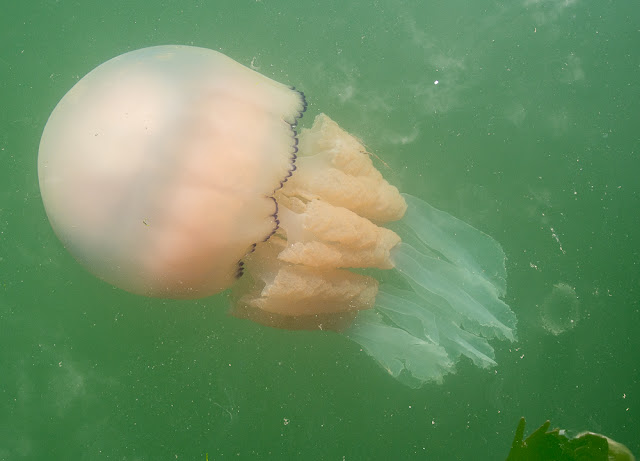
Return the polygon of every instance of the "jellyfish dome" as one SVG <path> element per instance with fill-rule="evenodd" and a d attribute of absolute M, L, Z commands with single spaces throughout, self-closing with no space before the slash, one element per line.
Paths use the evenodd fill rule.
<path fill-rule="evenodd" d="M 57 235 L 77 260 L 99 277 L 112 284 L 138 294 L 176 298 L 198 298 L 221 292 L 237 279 L 241 261 L 255 243 L 267 239 L 276 228 L 276 204 L 271 196 L 293 169 L 297 142 L 293 126 L 305 107 L 304 95 L 250 70 L 218 52 L 194 47 L 162 46 L 133 51 L 102 64 L 79 81 L 58 104 L 46 124 L 39 150 L 39 181 L 46 212 Z"/>
<path fill-rule="evenodd" d="M 130 52 L 105 62 L 83 78 L 63 97 L 49 118 L 40 143 L 38 166 L 40 187 L 45 208 L 54 231 L 71 254 L 94 275 L 115 286 L 140 295 L 170 298 L 203 298 L 232 287 L 232 314 L 278 328 L 335 330 L 361 345 L 391 375 L 414 388 L 430 381 L 440 382 L 463 354 L 481 368 L 495 365 L 490 338 L 515 340 L 515 315 L 501 299 L 506 291 L 505 255 L 498 243 L 480 231 L 417 198 L 399 192 L 378 172 L 363 144 L 323 113 L 317 116 L 312 126 L 298 134 L 295 126 L 307 106 L 303 94 L 243 66 L 216 51 L 186 46 L 158 46 Z M 376 275 L 394 270 L 398 283 L 379 283 Z"/>

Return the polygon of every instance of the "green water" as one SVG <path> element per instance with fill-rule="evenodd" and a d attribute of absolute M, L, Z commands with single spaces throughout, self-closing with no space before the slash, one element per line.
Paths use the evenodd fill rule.
<path fill-rule="evenodd" d="M 639 231 L 640 227 L 639 14 L 637 3 L 584 0 L 519 0 L 514 2 L 322 1 L 58 1 L 6 2 L 0 22 L 0 460 L 63 460 L 348 459 L 504 460 L 519 417 L 526 416 L 531 430 L 547 419 L 563 429 L 602 432 L 640 453 Z M 518 343 L 495 343 L 498 368 L 484 371 L 463 360 L 443 384 L 411 391 L 392 379 L 350 341 L 335 334 L 275 331 L 225 315 L 226 295 L 198 301 L 164 301 L 133 296 L 106 285 L 85 272 L 62 247 L 50 228 L 39 196 L 36 166 L 39 139 L 50 111 L 70 87 L 96 65 L 131 49 L 173 43 L 213 48 L 305 92 L 310 105 L 301 125 L 307 126 L 321 110 L 359 137 L 389 166 L 379 165 L 389 181 L 480 228 L 501 242 L 508 256 L 509 290 L 507 301 L 519 317 Z"/>

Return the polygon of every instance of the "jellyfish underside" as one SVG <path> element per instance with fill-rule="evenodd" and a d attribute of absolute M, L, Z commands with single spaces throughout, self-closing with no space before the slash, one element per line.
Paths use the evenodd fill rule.
<path fill-rule="evenodd" d="M 493 338 L 514 340 L 516 319 L 513 313 L 501 299 L 506 291 L 505 255 L 497 242 L 482 232 L 415 197 L 401 193 L 387 182 L 375 167 L 364 146 L 324 114 L 319 114 L 311 128 L 301 132 L 296 172 L 275 194 L 278 205 L 279 228 L 271 238 L 261 244 L 244 260 L 244 276 L 233 288 L 234 306 L 231 313 L 266 325 L 283 328 L 336 330 L 357 343 L 393 376 L 410 386 L 417 387 L 428 381 L 440 382 L 443 376 L 453 371 L 457 358 L 463 354 L 481 368 L 495 365 L 493 349 L 486 340 Z M 352 269 L 396 270 L 405 282 L 404 286 L 380 285 L 375 278 Z M 398 233 L 381 226 L 397 220 Z"/>
<path fill-rule="evenodd" d="M 322 113 L 298 137 L 294 127 L 306 105 L 302 94 L 263 76 L 214 51 L 182 46 L 161 46 L 131 52 L 102 64 L 78 83 L 57 106 L 45 127 L 39 151 L 39 180 L 45 208 L 55 233 L 78 261 L 103 280 L 136 294 L 172 298 L 202 298 L 232 287 L 232 314 L 278 328 L 335 330 L 357 343 L 394 377 L 412 387 L 443 379 L 462 354 L 482 368 L 495 365 L 490 338 L 515 340 L 515 315 L 501 299 L 506 291 L 505 256 L 499 244 L 485 234 L 389 184 L 377 170 L 363 144 Z M 376 274 L 395 270 L 399 284 L 379 283 Z"/>

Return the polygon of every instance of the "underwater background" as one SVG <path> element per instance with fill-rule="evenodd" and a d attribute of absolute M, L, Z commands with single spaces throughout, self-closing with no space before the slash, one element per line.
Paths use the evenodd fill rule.
<path fill-rule="evenodd" d="M 449 1 L 380 0 L 376 1 L 227 0 L 211 1 L 39 1 L 6 3 L 0 21 L 0 460 L 54 460 L 359 459 L 503 460 L 507 455 L 519 417 L 528 418 L 527 434 L 546 420 L 573 433 L 588 430 L 605 434 L 640 454 L 640 264 L 640 87 L 640 11 L 636 2 L 583 0 Z M 508 289 L 506 301 L 519 317 L 517 343 L 494 341 L 498 367 L 480 370 L 464 358 L 443 383 L 410 390 L 389 376 L 358 345 L 332 332 L 284 332 L 227 316 L 228 295 L 193 301 L 147 299 L 115 289 L 86 272 L 64 249 L 49 226 L 39 194 L 36 165 L 39 140 L 48 117 L 58 101 L 85 74 L 104 61 L 130 50 L 160 44 L 194 45 L 217 50 L 271 78 L 303 90 L 310 105 L 300 125 L 307 128 L 320 111 L 363 140 L 380 160 L 376 165 L 391 183 L 462 219 L 500 241 L 507 255 Z"/>

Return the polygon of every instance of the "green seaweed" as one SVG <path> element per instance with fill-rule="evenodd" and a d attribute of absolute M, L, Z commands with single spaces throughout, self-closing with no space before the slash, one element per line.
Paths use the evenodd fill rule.
<path fill-rule="evenodd" d="M 583 432 L 572 438 L 568 438 L 565 431 L 558 428 L 548 431 L 550 424 L 548 420 L 526 438 L 523 439 L 525 428 L 525 418 L 522 416 L 517 427 L 512 446 L 506 461 L 635 461 L 634 457 L 625 446 L 605 436 L 590 432 Z"/>

